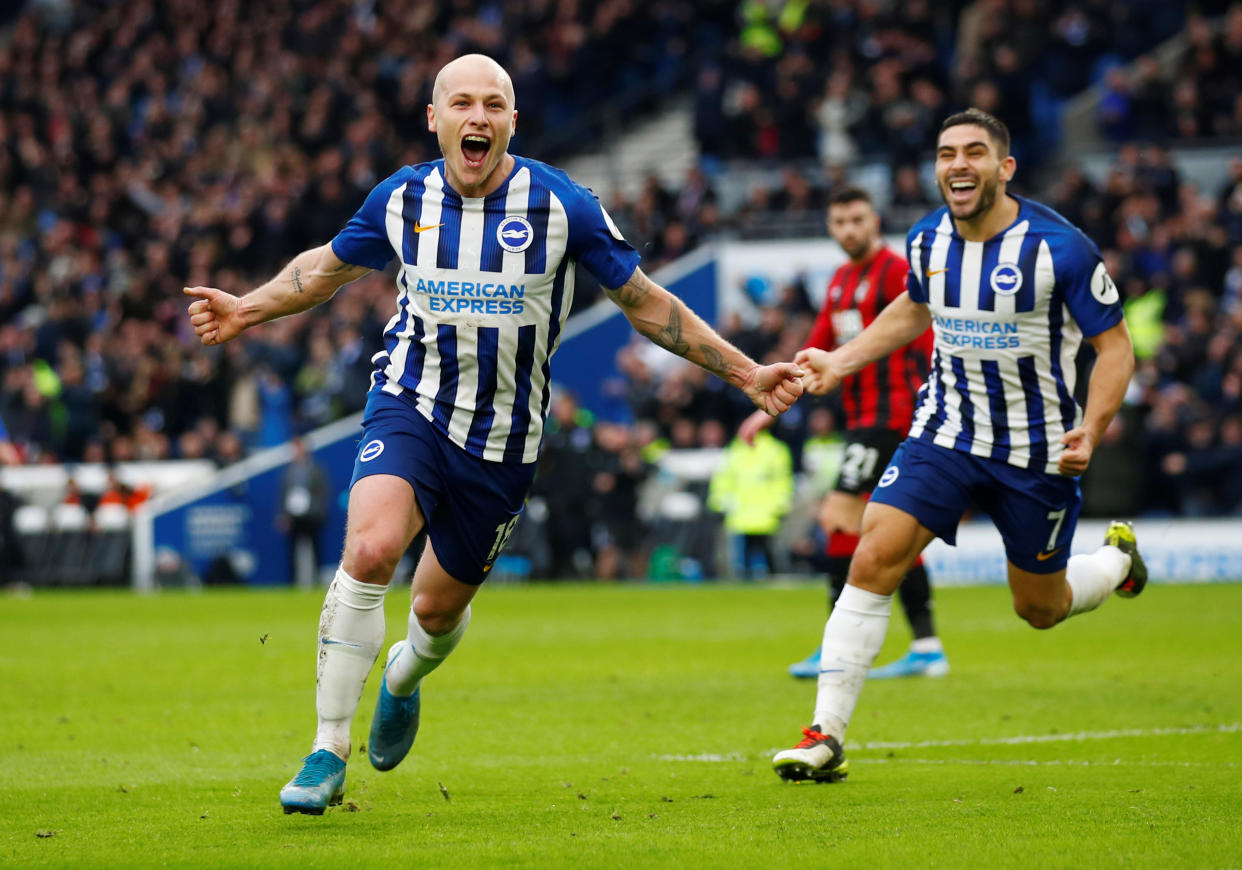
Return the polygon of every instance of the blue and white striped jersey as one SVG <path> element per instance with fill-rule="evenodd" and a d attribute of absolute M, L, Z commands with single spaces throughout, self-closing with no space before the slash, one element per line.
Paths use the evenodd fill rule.
<path fill-rule="evenodd" d="M 965 241 L 956 231 L 948 209 L 943 207 L 920 220 L 908 234 L 907 253 L 911 268 L 906 285 L 912 300 L 929 305 L 935 337 L 931 371 L 908 435 L 951 449 L 1055 474 L 1063 448 L 1061 436 L 1081 421 L 1081 410 L 1073 397 L 1076 376 L 1075 359 L 1083 337 L 1097 335 L 1123 320 L 1118 291 L 1106 271 L 1096 245 L 1053 209 L 1017 196 L 1019 215 L 1013 226 L 985 242 Z"/>
<path fill-rule="evenodd" d="M 337 257 L 347 263 L 382 270 L 394 256 L 399 257 L 397 310 L 384 331 L 385 349 L 374 356 L 373 388 L 412 399 L 419 411 L 452 441 L 478 457 L 492 461 L 529 463 L 537 459 L 549 397 L 549 360 L 556 349 L 572 302 L 575 261 L 581 261 L 606 288 L 618 288 L 633 275 L 640 257 L 623 238 L 593 193 L 573 182 L 564 172 L 530 159 L 516 157 L 513 172 L 497 190 L 484 198 L 463 198 L 446 183 L 443 160 L 404 167 L 374 188 L 361 208 L 331 243 Z"/>

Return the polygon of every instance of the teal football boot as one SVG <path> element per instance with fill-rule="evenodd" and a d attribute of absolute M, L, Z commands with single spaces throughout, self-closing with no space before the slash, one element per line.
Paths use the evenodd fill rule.
<path fill-rule="evenodd" d="M 294 778 L 280 790 L 280 802 L 286 814 L 296 813 L 322 815 L 327 807 L 340 805 L 343 800 L 346 766 L 345 762 L 328 749 L 321 749 L 306 757 L 302 768 Z"/>
<path fill-rule="evenodd" d="M 394 768 L 407 756 L 419 728 L 421 686 L 408 696 L 394 696 L 387 688 L 386 673 L 407 642 L 401 640 L 390 649 L 381 683 L 368 744 L 368 753 L 371 763 L 377 770 L 386 771 Z"/>

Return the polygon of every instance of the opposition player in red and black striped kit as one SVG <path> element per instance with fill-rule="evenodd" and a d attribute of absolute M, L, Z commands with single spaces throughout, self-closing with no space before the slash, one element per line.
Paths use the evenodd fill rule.
<path fill-rule="evenodd" d="M 930 329 L 917 340 L 845 379 L 840 390 L 845 416 L 846 442 L 838 481 L 820 507 L 819 520 L 828 537 L 830 595 L 833 604 L 845 586 L 850 559 L 857 544 L 865 502 L 911 424 L 919 390 L 927 377 L 933 337 Z M 883 246 L 879 218 L 866 190 L 849 185 L 833 193 L 828 206 L 827 230 L 851 258 L 832 277 L 824 304 L 804 345 L 830 350 L 850 340 L 870 324 L 889 303 L 906 291 L 907 260 Z M 920 675 L 940 676 L 948 672 L 948 662 L 934 628 L 929 578 L 920 558 L 901 583 L 900 597 L 914 637 L 910 651 L 903 658 L 870 672 L 872 678 Z M 788 668 L 795 677 L 817 678 L 819 671 L 819 650 Z M 746 441 L 772 420 L 756 413 L 745 421 L 738 434 Z"/>

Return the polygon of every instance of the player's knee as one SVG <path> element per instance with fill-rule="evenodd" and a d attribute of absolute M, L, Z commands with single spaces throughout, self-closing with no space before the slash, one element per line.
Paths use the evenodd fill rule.
<path fill-rule="evenodd" d="M 460 623 L 464 611 L 430 594 L 421 594 L 414 597 L 413 612 L 421 628 L 430 636 L 439 636 L 449 633 Z"/>
<path fill-rule="evenodd" d="M 866 590 L 880 594 L 890 594 L 898 587 L 903 571 L 878 547 L 864 539 L 850 561 L 849 582 Z"/>
<path fill-rule="evenodd" d="M 361 533 L 351 537 L 347 543 L 345 557 L 349 572 L 358 579 L 373 582 L 386 582 L 391 576 L 402 553 L 400 546 L 393 542 L 386 540 L 383 535 Z"/>
<path fill-rule="evenodd" d="M 1017 614 L 1030 625 L 1034 628 L 1043 630 L 1051 628 L 1060 622 L 1064 615 L 1060 613 L 1054 608 L 1038 602 L 1024 601 L 1014 601 L 1014 608 Z"/>

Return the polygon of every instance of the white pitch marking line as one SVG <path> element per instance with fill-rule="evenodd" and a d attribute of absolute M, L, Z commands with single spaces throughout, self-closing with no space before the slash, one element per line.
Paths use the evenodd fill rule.
<path fill-rule="evenodd" d="M 986 745 L 1015 745 L 1051 742 L 1069 742 L 1123 738 L 1142 738 L 1171 735 L 1175 736 L 1210 733 L 1234 733 L 1242 731 L 1242 723 L 1229 723 L 1213 726 L 1202 725 L 1198 726 L 1140 729 L 1120 729 L 1107 731 L 1038 735 L 1022 735 L 1010 737 L 900 742 L 896 741 L 874 741 L 862 743 L 847 743 L 846 748 L 858 750 L 899 749 Z"/>
<path fill-rule="evenodd" d="M 1206 725 L 1144 729 L 1122 729 L 1103 731 L 1040 735 L 1020 735 L 1008 737 L 899 742 L 901 741 L 874 741 L 862 743 L 847 742 L 845 749 L 857 751 L 993 745 L 1017 745 L 1054 742 L 1071 742 L 1125 738 L 1145 738 L 1165 736 L 1242 732 L 1242 723 L 1227 723 L 1213 726 Z M 653 754 L 653 760 L 713 763 L 733 763 L 754 760 L 750 755 L 738 752 L 725 753 L 671 754 Z M 771 748 L 762 754 L 769 756 L 782 748 Z"/>
<path fill-rule="evenodd" d="M 1242 766 L 1233 762 L 1213 763 L 1205 762 L 1151 761 L 1131 761 L 1120 759 L 1109 761 L 1065 760 L 1058 759 L 1050 760 L 954 759 L 890 758 L 868 758 L 866 764 L 921 764 L 925 765 L 1010 766 L 1053 766 L 1098 767 L 1130 766 L 1147 767 L 1224 768 L 1236 768 Z"/>
<path fill-rule="evenodd" d="M 740 753 L 715 754 L 711 753 L 702 753 L 698 754 L 675 754 L 655 755 L 654 759 L 660 761 L 672 761 L 718 763 L 744 762 L 750 759 Z"/>

